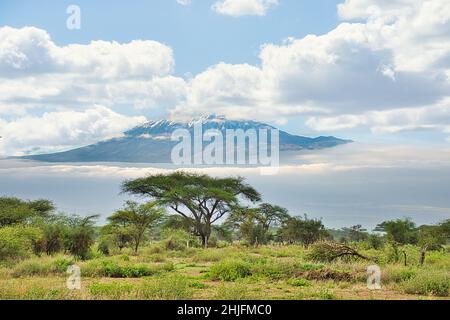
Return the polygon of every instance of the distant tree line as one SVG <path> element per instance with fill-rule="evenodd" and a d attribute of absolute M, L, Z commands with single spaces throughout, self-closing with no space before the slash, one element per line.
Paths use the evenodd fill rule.
<path fill-rule="evenodd" d="M 440 250 L 450 239 L 450 219 L 434 226 L 425 225 L 417 227 L 410 219 L 403 219 L 381 222 L 371 234 L 360 225 L 335 230 L 326 228 L 320 219 L 311 218 L 306 215 L 292 217 L 285 208 L 267 203 L 261 203 L 261 195 L 241 177 L 220 178 L 183 172 L 174 172 L 125 181 L 122 186 L 123 191 L 131 195 L 141 197 L 144 201 L 140 203 L 129 201 L 120 209 L 107 218 L 107 223 L 103 226 L 96 226 L 98 215 L 85 217 L 73 216 L 57 213 L 52 202 L 47 200 L 25 201 L 16 198 L 0 197 L 0 260 L 25 257 L 30 251 L 36 255 L 50 255 L 60 252 L 68 253 L 83 259 L 88 259 L 95 251 L 108 256 L 111 250 L 121 250 L 128 248 L 137 254 L 143 244 L 151 240 L 164 241 L 167 249 L 178 249 L 182 247 L 197 246 L 207 247 L 235 241 L 252 246 L 266 245 L 271 243 L 303 245 L 307 247 L 321 241 L 346 244 L 357 243 L 365 243 L 370 248 L 379 249 L 387 244 L 392 248 L 395 260 L 399 261 L 401 254 L 401 246 L 408 244 L 420 246 L 420 264 L 424 263 L 428 250 Z M 349 246 L 342 246 L 346 253 L 352 250 Z M 323 248 L 337 248 L 334 244 Z M 97 243 L 97 251 L 93 245 Z"/>

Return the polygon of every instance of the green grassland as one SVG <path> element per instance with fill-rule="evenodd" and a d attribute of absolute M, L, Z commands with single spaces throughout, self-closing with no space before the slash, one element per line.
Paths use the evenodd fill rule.
<path fill-rule="evenodd" d="M 387 246 L 382 249 L 366 249 L 360 245 L 359 252 L 365 255 L 369 260 L 350 258 L 336 260 L 330 263 L 317 262 L 310 258 L 311 248 L 294 245 L 245 246 L 236 244 L 223 244 L 216 248 L 191 248 L 180 246 L 175 250 L 167 248 L 167 243 L 157 242 L 141 247 L 137 254 L 130 249 L 116 250 L 108 255 L 96 253 L 88 260 L 77 260 L 71 256 L 61 255 L 34 257 L 17 261 L 2 262 L 0 268 L 0 299 L 54 300 L 77 299 L 95 300 L 116 299 L 124 300 L 135 299 L 165 300 L 190 299 L 229 299 L 233 300 L 250 299 L 292 299 L 296 300 L 353 299 L 449 299 L 450 279 L 450 262 L 449 247 L 428 253 L 425 265 L 420 267 L 418 263 L 420 251 L 418 247 L 411 245 L 403 246 L 407 259 L 396 263 L 390 262 L 391 251 Z M 382 269 L 381 290 L 368 290 L 366 268 L 375 262 Z M 74 263 L 81 268 L 81 279 L 82 285 L 80 290 L 70 290 L 66 288 L 67 268 Z"/>

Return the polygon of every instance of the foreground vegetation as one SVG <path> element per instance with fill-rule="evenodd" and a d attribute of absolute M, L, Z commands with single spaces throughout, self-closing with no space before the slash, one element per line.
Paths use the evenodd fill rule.
<path fill-rule="evenodd" d="M 57 213 L 53 204 L 47 200 L 25 201 L 14 198 L 0 198 L 0 299 L 265 299 L 448 299 L 450 292 L 450 220 L 434 225 L 417 226 L 409 218 L 381 222 L 372 233 L 358 225 L 338 230 L 327 230 L 321 220 L 291 215 L 283 207 L 261 202 L 261 196 L 241 178 L 217 178 L 182 173 L 159 175 L 125 182 L 123 188 L 125 192 L 149 198 L 149 202 L 139 203 L 128 201 L 123 208 L 113 213 L 102 227 L 96 224 L 97 216 L 81 217 Z M 381 280 L 382 290 L 368 290 L 367 285 L 367 266 L 377 264 L 382 270 Z M 67 288 L 68 268 L 75 265 L 81 269 L 81 290 L 71 290 Z M 253 205 L 242 205 L 243 200 Z"/>
<path fill-rule="evenodd" d="M 368 262 L 357 260 L 341 260 L 328 263 L 321 263 L 310 260 L 309 255 L 314 249 L 296 245 L 282 246 L 261 246 L 257 248 L 235 245 L 218 248 L 185 248 L 181 250 L 168 250 L 164 242 L 142 247 L 136 255 L 133 249 L 126 249 L 108 256 L 98 255 L 86 261 L 77 260 L 70 256 L 64 255 L 33 257 L 14 264 L 4 265 L 0 270 L 0 299 L 439 299 L 448 299 L 450 284 L 450 261 L 448 253 L 443 251 L 432 252 L 429 256 L 427 266 L 421 267 L 414 263 L 420 253 L 416 246 L 408 246 L 402 249 L 407 251 L 411 261 L 407 261 L 408 266 L 389 262 L 391 254 L 390 249 L 377 250 L 361 248 L 361 253 L 377 259 L 382 271 L 382 290 L 372 291 L 366 288 Z M 66 288 L 66 268 L 74 262 L 81 267 L 82 285 L 81 290 L 70 290 Z"/>

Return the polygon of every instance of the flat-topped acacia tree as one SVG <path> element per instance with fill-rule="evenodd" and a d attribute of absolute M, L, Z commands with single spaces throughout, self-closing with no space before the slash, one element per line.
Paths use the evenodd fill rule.
<path fill-rule="evenodd" d="M 193 220 L 195 233 L 200 236 L 203 244 L 206 248 L 211 232 L 211 226 L 220 219 L 237 208 L 241 207 L 241 201 L 246 201 L 255 202 L 260 201 L 261 196 L 253 187 L 246 183 L 242 177 L 230 177 L 224 178 L 212 177 L 207 175 L 181 172 L 176 172 L 169 174 L 161 174 L 125 181 L 122 186 L 122 190 L 127 193 L 151 198 L 158 201 L 162 205 L 167 206 L 185 218 Z"/>

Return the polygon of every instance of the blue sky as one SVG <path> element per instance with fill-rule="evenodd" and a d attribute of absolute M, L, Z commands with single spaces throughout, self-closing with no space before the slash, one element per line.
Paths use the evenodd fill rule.
<path fill-rule="evenodd" d="M 14 155 L 65 150 L 110 138 L 146 121 L 164 118 L 190 119 L 206 113 L 217 113 L 232 118 L 251 119 L 264 121 L 296 134 L 312 136 L 333 135 L 362 142 L 379 144 L 448 145 L 450 141 L 450 3 L 446 0 L 301 0 L 231 0 L 89 1 L 10 1 L 0 0 L 0 137 L 0 155 Z M 81 8 L 81 30 L 68 30 L 66 8 L 73 3 Z"/>

